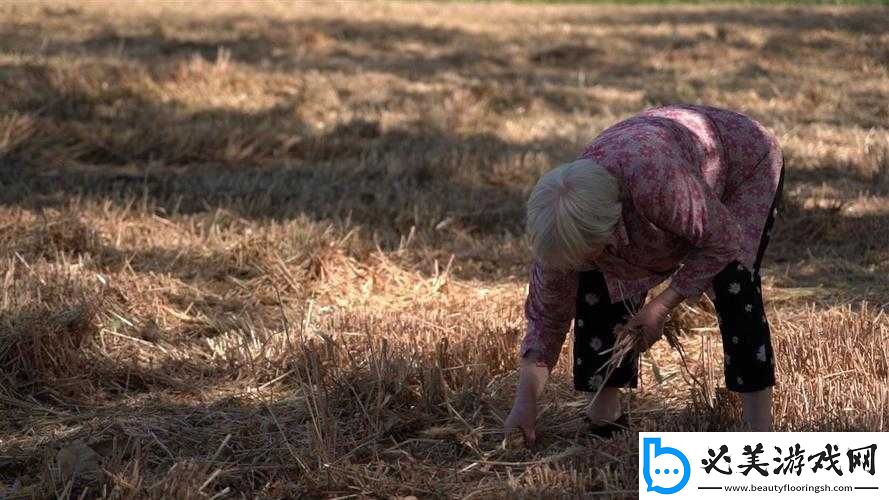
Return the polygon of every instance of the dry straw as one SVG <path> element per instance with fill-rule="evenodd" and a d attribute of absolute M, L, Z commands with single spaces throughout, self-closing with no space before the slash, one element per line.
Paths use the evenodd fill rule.
<path fill-rule="evenodd" d="M 888 256 L 885 245 L 889 156 L 884 97 L 889 91 L 885 65 L 884 16 L 858 7 L 817 13 L 811 8 L 750 11 L 733 7 L 688 7 L 687 23 L 657 9 L 601 7 L 592 18 L 565 6 L 410 3 L 391 8 L 373 1 L 344 8 L 335 3 L 111 2 L 0 2 L 0 120 L 0 498 L 493 498 L 633 496 L 639 478 L 631 433 L 594 441 L 579 423 L 582 404 L 566 376 L 571 359 L 564 355 L 540 404 L 538 445 L 532 450 L 499 450 L 502 424 L 514 396 L 516 351 L 523 334 L 528 252 L 521 234 L 527 190 L 546 168 L 572 155 L 591 134 L 653 103 L 713 101 L 758 117 L 780 136 L 789 164 L 787 207 L 766 257 L 766 291 L 779 379 L 774 408 L 779 430 L 885 430 L 889 417 Z M 642 358 L 663 364 L 663 382 L 628 394 L 638 430 L 726 430 L 738 419 L 709 408 L 712 398 L 684 375 L 687 370 L 709 385 L 723 365 L 712 310 L 682 307 L 677 313 L 687 366 L 665 365 L 675 354 L 659 343 Z M 824 85 L 824 75 L 853 86 L 845 93 Z M 698 80 L 715 75 L 727 84 L 701 90 Z M 648 79 L 652 64 L 676 78 Z"/>
<path fill-rule="evenodd" d="M 623 325 L 618 325 L 615 329 L 616 340 L 614 346 L 600 353 L 605 354 L 610 353 L 609 359 L 595 373 L 604 372 L 602 383 L 591 399 L 591 404 L 594 404 L 601 393 L 610 377 L 625 359 L 634 352 L 641 355 L 644 351 L 644 330 L 640 327 L 629 328 Z M 667 341 L 670 347 L 679 355 L 682 367 L 696 386 L 706 393 L 705 386 L 691 370 L 685 351 L 679 339 L 680 324 L 671 318 L 663 327 L 663 336 Z"/>

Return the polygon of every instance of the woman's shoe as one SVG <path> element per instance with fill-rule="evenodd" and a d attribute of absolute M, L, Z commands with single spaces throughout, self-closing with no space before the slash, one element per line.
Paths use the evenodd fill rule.
<path fill-rule="evenodd" d="M 588 425 L 590 433 L 602 438 L 608 438 L 618 432 L 629 429 L 629 419 L 626 413 L 622 413 L 615 421 L 600 423 L 601 422 L 593 423 L 589 417 L 583 416 Z"/>

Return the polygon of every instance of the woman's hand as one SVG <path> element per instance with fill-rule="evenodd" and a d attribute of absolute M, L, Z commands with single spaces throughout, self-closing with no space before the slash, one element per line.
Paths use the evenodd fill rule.
<path fill-rule="evenodd" d="M 642 331 L 642 345 L 639 347 L 642 352 L 646 351 L 663 336 L 663 328 L 667 318 L 668 313 L 682 301 L 684 298 L 671 288 L 668 288 L 652 300 L 645 304 L 640 311 L 631 318 L 625 325 L 628 330 L 639 329 Z"/>
<path fill-rule="evenodd" d="M 505 435 L 504 444 L 508 441 L 511 434 L 517 428 L 521 431 L 524 441 L 526 447 L 532 447 L 536 440 L 536 397 L 532 391 L 517 391 L 516 398 L 512 408 L 504 423 L 504 431 Z"/>
<path fill-rule="evenodd" d="M 536 440 L 537 399 L 542 391 L 548 377 L 548 368 L 542 363 L 526 358 L 521 361 L 519 381 L 513 406 L 504 423 L 504 444 L 508 441 L 512 432 L 517 428 L 522 432 L 526 447 L 532 447 Z"/>

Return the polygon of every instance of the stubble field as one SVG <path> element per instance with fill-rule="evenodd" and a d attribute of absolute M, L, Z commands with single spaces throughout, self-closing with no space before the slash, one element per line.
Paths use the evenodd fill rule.
<path fill-rule="evenodd" d="M 161 3 L 147 2 L 10 2 L 0 9 L 0 497 L 229 498 L 252 497 L 577 497 L 599 491 L 623 498 L 636 492 L 636 434 L 601 441 L 583 433 L 583 398 L 570 388 L 570 356 L 564 354 L 542 404 L 541 441 L 535 449 L 501 449 L 500 427 L 511 403 L 529 256 L 523 233 L 524 200 L 537 177 L 556 163 L 571 160 L 599 130 L 646 107 L 682 101 L 734 108 L 761 120 L 781 138 L 788 168 L 784 204 L 763 269 L 777 358 L 776 421 L 778 430 L 887 430 L 889 411 L 889 45 L 885 9 L 862 7 L 649 7 L 370 3 L 323 4 Z M 658 345 L 644 363 L 640 389 L 627 397 L 636 430 L 723 430 L 735 428 L 736 406 L 722 395 L 721 348 L 711 305 L 705 303 L 677 313 L 696 386 L 666 345 Z"/>

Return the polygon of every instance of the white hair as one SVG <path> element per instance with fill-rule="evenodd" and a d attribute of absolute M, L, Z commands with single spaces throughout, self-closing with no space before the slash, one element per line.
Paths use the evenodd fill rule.
<path fill-rule="evenodd" d="M 545 264 L 557 268 L 579 268 L 588 262 L 595 249 L 606 243 L 621 213 L 619 181 L 604 168 L 589 159 L 581 159 L 557 167 L 541 176 L 531 193 L 527 205 L 527 227 L 535 257 Z"/>

